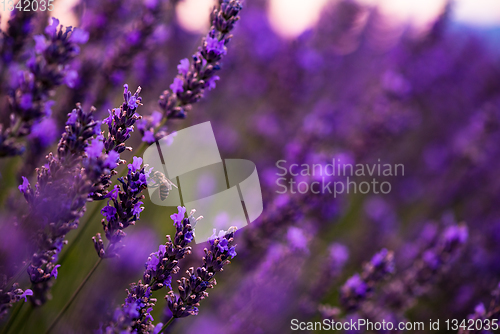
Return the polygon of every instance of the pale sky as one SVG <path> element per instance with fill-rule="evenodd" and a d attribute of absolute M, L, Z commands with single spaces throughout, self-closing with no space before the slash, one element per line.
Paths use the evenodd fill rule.
<path fill-rule="evenodd" d="M 269 8 L 270 21 L 274 30 L 286 37 L 293 37 L 298 35 L 306 29 L 314 26 L 324 6 L 330 1 L 337 0 L 271 0 Z M 359 2 L 371 5 L 379 5 L 383 13 L 401 22 L 410 21 L 417 26 L 429 23 L 441 10 L 446 0 L 358 0 Z M 481 26 L 500 25 L 500 0 L 455 0 L 454 16 L 456 20 Z M 185 0 L 178 6 L 178 12 L 181 24 L 186 28 L 193 31 L 202 32 L 206 30 L 208 23 L 207 15 L 214 2 L 210 0 Z"/>
<path fill-rule="evenodd" d="M 326 2 L 335 0 L 271 0 L 269 8 L 270 21 L 274 30 L 286 37 L 293 37 L 298 35 L 306 29 L 314 26 Z M 370 5 L 379 5 L 383 13 L 401 22 L 410 21 L 417 26 L 427 24 L 440 11 L 445 0 L 357 0 Z M 489 26 L 500 25 L 500 0 L 455 0 L 455 19 L 463 22 L 475 24 L 481 26 Z M 196 32 L 205 32 L 208 26 L 208 14 L 214 3 L 214 0 L 183 0 L 177 8 L 180 24 L 187 29 Z M 53 16 L 58 17 L 63 25 L 77 25 L 75 18 L 70 12 L 71 6 L 78 0 L 57 0 Z M 3 30 L 7 24 L 6 13 L 2 13 L 3 18 L 1 24 Z"/>

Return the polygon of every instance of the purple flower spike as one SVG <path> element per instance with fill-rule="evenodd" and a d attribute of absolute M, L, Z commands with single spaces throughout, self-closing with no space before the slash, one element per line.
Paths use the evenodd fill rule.
<path fill-rule="evenodd" d="M 78 54 L 79 48 L 70 38 L 72 31 L 71 27 L 57 29 L 60 22 L 56 19 L 52 19 L 51 23 L 45 30 L 45 35 L 34 35 L 34 50 L 27 53 L 24 62 L 25 70 L 13 65 L 8 96 L 8 106 L 11 123 L 7 128 L 0 129 L 0 157 L 18 155 L 25 151 L 23 145 L 26 138 L 34 131 L 41 129 L 35 126 L 42 123 L 45 117 L 50 117 L 53 102 L 48 98 L 54 95 L 56 88 L 63 84 L 73 87 L 77 84 L 77 73 L 72 67 L 72 61 Z M 40 141 L 26 141 L 30 148 L 30 152 L 36 156 L 40 156 L 45 153 L 37 146 L 42 141 L 42 146 L 49 146 L 54 140 L 54 131 L 46 131 L 46 135 L 38 133 L 35 137 L 41 137 Z M 30 24 L 29 19 L 25 28 L 30 31 Z M 32 161 L 39 160 L 33 156 Z M 4 39 L 3 46 L 8 42 Z"/>
<path fill-rule="evenodd" d="M 214 275 L 222 270 L 224 266 L 230 263 L 229 259 L 236 255 L 233 244 L 235 227 L 231 227 L 228 231 L 223 233 L 223 236 L 218 236 L 209 243 L 209 247 L 204 249 L 205 254 L 202 266 L 195 269 L 190 267 L 186 272 L 187 276 L 178 281 L 179 284 L 177 296 L 173 291 L 169 291 L 166 297 L 168 302 L 168 306 L 174 318 L 181 318 L 193 315 L 197 315 L 199 311 L 198 307 L 200 301 L 208 296 L 207 290 L 214 287 L 215 284 Z"/>
<path fill-rule="evenodd" d="M 106 326 L 108 332 L 118 332 L 113 330 L 124 328 L 128 328 L 127 333 L 137 332 L 139 328 L 141 333 L 151 333 L 155 328 L 159 330 L 161 326 L 154 327 L 152 323 L 153 319 L 151 313 L 156 302 L 156 298 L 152 298 L 152 292 L 164 288 L 171 289 L 172 279 L 172 275 L 176 273 L 180 270 L 178 262 L 191 252 L 191 247 L 187 245 L 192 241 L 186 238 L 187 235 L 192 235 L 193 231 L 190 222 L 196 220 L 191 215 L 187 218 L 183 218 L 180 226 L 176 227 L 176 233 L 173 241 L 168 234 L 166 244 L 159 246 L 158 251 L 150 254 L 145 264 L 145 270 L 143 276 L 143 280 L 132 284 L 127 291 L 127 296 L 124 303 L 121 308 L 117 309 L 112 322 Z M 180 206 L 179 211 L 183 211 Z M 145 327 L 149 330 L 144 331 Z"/>
<path fill-rule="evenodd" d="M 130 226 L 134 225 L 136 221 L 140 219 L 140 214 L 144 209 L 142 199 L 145 197 L 141 193 L 147 188 L 147 181 L 146 174 L 150 171 L 146 171 L 147 165 L 141 167 L 143 158 L 133 157 L 133 163 L 128 165 L 128 172 L 126 177 L 117 178 L 122 186 L 116 186 L 102 198 L 108 198 L 107 205 L 100 212 L 106 218 L 102 221 L 105 235 L 109 242 L 108 250 L 106 252 L 99 232 L 93 239 L 95 248 L 98 254 L 101 258 L 114 257 L 121 246 L 121 240 L 127 235 L 123 230 Z"/>
<path fill-rule="evenodd" d="M 55 152 L 47 154 L 47 163 L 41 167 L 37 169 L 37 183 L 33 192 L 26 183 L 21 189 L 28 189 L 24 196 L 29 206 L 29 214 L 23 218 L 22 224 L 27 224 L 35 217 L 41 222 L 50 222 L 50 228 L 41 228 L 38 232 L 34 251 L 27 270 L 30 279 L 36 288 L 33 292 L 33 303 L 42 304 L 47 300 L 47 294 L 51 284 L 43 284 L 57 277 L 57 262 L 58 256 L 66 242 L 65 237 L 68 232 L 78 227 L 79 219 L 85 212 L 84 208 L 88 200 L 89 192 L 93 191 L 93 185 L 103 171 L 101 158 L 88 159 L 85 154 L 89 146 L 89 141 L 94 135 L 96 123 L 93 119 L 92 112 L 84 112 L 78 104 L 76 109 L 69 116 L 70 120 L 67 125 Z"/>
<path fill-rule="evenodd" d="M 132 148 L 125 146 L 125 142 L 129 139 L 134 129 L 134 125 L 136 121 L 141 119 L 141 116 L 137 114 L 137 109 L 140 104 L 141 99 L 140 95 L 141 90 L 140 86 L 133 95 L 129 90 L 127 85 L 124 86 L 124 99 L 120 108 L 108 109 L 109 116 L 103 119 L 102 123 L 106 124 L 108 129 L 106 138 L 104 138 L 100 122 L 95 128 L 96 134 L 102 137 L 107 158 L 104 162 L 104 166 L 116 174 L 114 170 L 118 164 L 122 162 L 119 158 L 119 155 L 126 150 L 132 151 Z M 109 173 L 103 173 L 96 184 L 96 190 L 91 195 L 92 200 L 101 200 L 105 198 L 111 186 L 112 180 Z M 142 159 L 136 157 L 135 156 L 133 164 L 129 165 L 129 169 L 134 167 L 136 172 L 142 163 Z M 136 102 L 128 104 L 132 100 Z M 140 162 L 136 161 L 140 159 Z"/>
<path fill-rule="evenodd" d="M 366 263 L 361 274 L 357 273 L 350 277 L 341 288 L 340 295 L 341 304 L 348 312 L 357 310 L 366 299 L 372 295 L 375 285 L 394 272 L 394 252 L 383 249 L 373 256 L 370 262 Z"/>

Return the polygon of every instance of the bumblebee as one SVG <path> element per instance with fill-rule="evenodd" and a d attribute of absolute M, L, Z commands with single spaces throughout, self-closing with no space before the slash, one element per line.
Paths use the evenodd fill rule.
<path fill-rule="evenodd" d="M 168 197 L 169 193 L 172 189 L 172 187 L 178 188 L 177 187 L 172 181 L 171 181 L 162 173 L 158 171 L 155 171 L 150 177 L 150 179 L 155 182 L 150 186 L 154 188 L 159 187 L 159 192 L 158 190 L 160 200 L 163 201 Z"/>

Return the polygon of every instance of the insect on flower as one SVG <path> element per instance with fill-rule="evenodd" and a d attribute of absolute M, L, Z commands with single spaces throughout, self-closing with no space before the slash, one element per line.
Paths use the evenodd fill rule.
<path fill-rule="evenodd" d="M 153 181 L 152 185 L 147 185 L 149 186 L 153 188 L 153 189 L 158 187 L 159 189 L 159 197 L 161 201 L 164 201 L 168 196 L 173 187 L 177 188 L 177 186 L 162 173 L 158 171 L 156 171 L 150 176 L 150 180 Z"/>

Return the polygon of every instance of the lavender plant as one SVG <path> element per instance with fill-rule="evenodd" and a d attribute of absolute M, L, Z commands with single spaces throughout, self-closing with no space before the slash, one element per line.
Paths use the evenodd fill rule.
<path fill-rule="evenodd" d="M 218 235 L 213 234 L 209 241 L 209 248 L 205 248 L 202 266 L 195 269 L 191 267 L 186 273 L 188 277 L 183 277 L 177 281 L 178 285 L 178 296 L 171 290 L 166 297 L 168 301 L 168 307 L 172 313 L 172 318 L 181 318 L 198 314 L 198 307 L 201 300 L 208 297 L 207 289 L 211 289 L 216 285 L 215 274 L 222 271 L 224 266 L 230 263 L 229 258 L 233 258 L 237 255 L 235 249 L 236 246 L 233 244 L 235 228 L 231 228 L 227 231 L 220 231 Z"/>
<path fill-rule="evenodd" d="M 1 295 L 0 310 L 0 319 L 7 313 L 9 308 L 11 308 L 13 304 L 17 302 L 22 300 L 27 301 L 27 297 L 33 295 L 33 291 L 30 289 L 23 290 L 18 287 L 18 284 L 14 284 L 7 290 L 3 290 L 5 289 L 0 290 Z M 8 282 L 3 282 L 2 287 L 5 288 L 7 283 Z"/>
<path fill-rule="evenodd" d="M 50 95 L 56 87 L 64 83 L 71 87 L 76 79 L 77 74 L 70 66 L 70 62 L 79 52 L 78 44 L 86 43 L 89 35 L 81 29 L 68 27 L 64 31 L 61 25 L 58 30 L 59 23 L 58 19 L 53 19 L 51 24 L 45 28 L 45 35 L 34 35 L 35 45 L 35 53 L 28 54 L 26 62 L 27 70 L 10 68 L 12 85 L 9 89 L 8 97 L 9 97 L 10 126 L 1 130 L 0 137 L 0 156 L 9 156 L 21 154 L 24 150 L 17 140 L 30 134 L 33 128 L 42 126 L 47 130 L 47 123 L 43 123 L 44 119 L 51 116 L 51 108 L 55 101 L 48 100 Z M 34 135 L 44 130 L 44 128 L 35 130 Z"/>
<path fill-rule="evenodd" d="M 108 110 L 109 116 L 102 121 L 108 128 L 107 138 L 103 139 L 103 145 L 102 149 L 116 161 L 119 159 L 121 153 L 127 150 L 132 152 L 132 148 L 125 145 L 125 142 L 130 138 L 131 134 L 134 130 L 134 125 L 136 121 L 141 119 L 141 116 L 136 112 L 138 107 L 141 103 L 142 98 L 139 95 L 141 91 L 140 86 L 133 95 L 128 89 L 128 85 L 124 85 L 124 101 L 120 107 L 112 110 Z M 93 187 L 97 188 L 88 196 L 95 200 L 101 200 L 107 197 L 112 182 L 111 177 L 117 173 L 113 169 L 112 173 L 103 173 Z M 132 165 L 137 167 L 137 162 Z M 103 131 L 100 135 L 103 136 Z M 100 152 L 95 153 L 100 155 Z"/>
<path fill-rule="evenodd" d="M 185 118 L 187 110 L 191 109 L 191 104 L 195 103 L 203 97 L 205 89 L 209 90 L 215 88 L 215 82 L 220 79 L 215 73 L 220 69 L 220 62 L 227 52 L 226 45 L 231 40 L 232 36 L 230 33 L 239 19 L 238 15 L 242 8 L 241 3 L 236 0 L 218 0 L 219 6 L 213 9 L 210 17 L 211 23 L 210 31 L 199 48 L 197 53 L 193 55 L 191 63 L 187 58 L 181 60 L 180 64 L 177 66 L 178 74 L 170 86 L 170 91 L 166 90 L 160 97 L 159 104 L 165 116 L 171 118 Z"/>
<path fill-rule="evenodd" d="M 166 287 L 171 289 L 172 276 L 180 271 L 179 262 L 192 252 L 189 245 L 192 241 L 194 236 L 193 226 L 203 217 L 194 218 L 195 209 L 190 213 L 189 217 L 185 218 L 186 209 L 178 206 L 178 213 L 171 216 L 176 230 L 174 240 L 167 234 L 167 244 L 159 246 L 159 251 L 150 254 L 146 263 L 143 279 L 136 283 L 132 283 L 124 304 L 113 314 L 113 320 L 105 329 L 105 333 L 121 332 L 158 333 L 168 326 L 171 320 L 164 326 L 161 322 L 154 327 L 151 312 L 157 300 L 152 297 L 152 292 Z M 213 276 L 229 263 L 228 258 L 236 256 L 235 247 L 233 243 L 234 229 L 227 232 L 221 230 L 218 237 L 214 234 L 209 240 L 210 249 L 205 248 L 205 255 L 202 267 L 197 268 L 196 273 L 192 267 L 187 272 L 188 278 L 183 277 L 178 282 L 179 297 L 175 295 L 172 290 L 165 297 L 168 301 L 168 306 L 172 314 L 171 319 L 185 317 L 198 314 L 199 301 L 208 297 L 207 289 L 212 288 L 216 284 Z"/>
<path fill-rule="evenodd" d="M 151 169 L 146 171 L 146 166 L 141 167 L 142 163 L 142 158 L 133 157 L 133 163 L 128 165 L 128 173 L 125 178 L 117 178 L 122 187 L 116 185 L 113 190 L 106 195 L 109 199 L 107 205 L 100 211 L 105 218 L 102 222 L 106 238 L 110 241 L 105 251 L 101 236 L 99 233 L 93 239 L 95 248 L 100 258 L 111 257 L 116 256 L 120 241 L 126 234 L 122 231 L 129 226 L 134 225 L 144 207 L 142 207 L 143 201 L 139 201 L 145 197 L 141 193 L 147 186 L 147 178 Z M 108 204 L 111 200 L 112 205 Z"/>
<path fill-rule="evenodd" d="M 29 206 L 29 213 L 21 219 L 24 223 L 36 221 L 38 226 L 37 241 L 37 249 L 34 253 L 28 268 L 28 273 L 35 290 L 34 300 L 38 305 L 45 302 L 48 282 L 52 277 L 57 278 L 57 268 L 61 265 L 56 265 L 58 256 L 65 242 L 65 237 L 68 232 L 78 227 L 78 220 L 83 215 L 88 195 L 93 189 L 93 185 L 102 173 L 109 173 L 111 168 L 116 167 L 116 160 L 107 155 L 102 155 L 98 148 L 103 146 L 101 139 L 93 139 L 89 145 L 89 139 L 94 137 L 99 123 L 93 120 L 92 111 L 86 113 L 78 105 L 69 116 L 66 129 L 58 145 L 56 155 L 47 155 L 47 165 L 39 169 L 37 173 L 37 183 L 35 189 L 32 188 L 27 178 L 23 177 L 23 184 L 19 186 Z"/>
<path fill-rule="evenodd" d="M 484 331 L 489 331 L 488 327 L 492 329 L 495 325 L 491 326 L 500 319 L 500 283 L 492 292 L 493 299 L 491 300 L 487 309 L 483 303 L 479 303 L 475 308 L 473 314 L 469 315 L 469 321 L 467 321 L 467 326 L 460 326 L 459 333 L 480 333 Z M 478 320 L 485 323 L 485 329 L 475 327 L 475 325 L 473 329 L 470 329 L 470 319 L 474 325 Z"/>
<path fill-rule="evenodd" d="M 394 272 L 394 253 L 383 249 L 379 253 L 375 254 L 372 258 L 364 267 L 361 275 L 355 274 L 349 278 L 341 288 L 340 291 L 340 299 L 343 306 L 348 312 L 358 309 L 361 303 L 373 293 L 374 286 L 388 275 Z"/>
<path fill-rule="evenodd" d="M 203 36 L 184 31 L 177 19 L 177 1 L 81 1 L 73 10 L 82 29 L 64 29 L 53 23 L 44 32 L 47 13 L 14 10 L 0 40 L 2 109 L 1 155 L 18 158 L 0 160 L 0 224 L 0 312 L 3 333 L 71 332 L 90 331 L 101 326 L 101 333 L 158 333 L 165 330 L 178 333 L 245 333 L 289 331 L 291 318 L 306 322 L 321 319 L 387 321 L 427 321 L 433 319 L 464 319 L 484 323 L 498 319 L 498 293 L 488 305 L 492 287 L 498 280 L 499 211 L 494 202 L 500 193 L 497 171 L 500 166 L 498 47 L 484 34 L 454 22 L 453 7 L 448 3 L 430 27 L 414 33 L 408 26 L 402 27 L 373 7 L 346 0 L 326 5 L 315 27 L 288 41 L 274 31 L 277 22 L 267 14 L 268 0 L 249 1 L 240 20 L 240 1 L 219 0 L 211 13 L 209 33 Z M 220 288 L 206 298 L 208 290 L 216 284 L 213 278 L 235 254 L 233 232 L 215 236 L 205 245 L 193 245 L 195 222 L 182 208 L 173 217 L 175 231 L 168 230 L 162 220 L 168 209 L 153 206 L 143 194 L 149 169 L 139 160 L 143 149 L 174 130 L 189 112 L 190 116 L 183 126 L 211 120 L 222 156 L 241 156 L 256 163 L 264 202 L 263 215 L 238 233 L 238 259 L 227 274 L 217 277 Z M 404 174 L 383 178 L 392 185 L 388 194 L 352 192 L 334 195 L 326 190 L 370 180 L 371 176 L 301 175 L 302 165 L 326 167 L 334 159 L 341 166 L 375 163 L 404 165 Z M 99 258 L 86 257 L 92 245 L 86 229 L 96 229 L 101 211 L 103 232 L 93 238 Z M 124 81 L 146 88 L 133 93 L 125 86 L 120 108 L 111 109 Z M 325 183 L 322 187 L 283 192 L 281 184 L 306 184 Z M 155 251 L 159 235 L 176 233 Z M 34 313 L 19 301 L 29 300 L 40 306 Z M 288 172 L 278 183 L 279 162 Z M 104 264 L 83 272 L 90 260 Z M 169 87 L 158 99 L 158 87 Z M 90 200 L 94 210 L 83 215 Z M 18 184 L 21 193 L 8 190 Z M 162 290 L 166 301 L 156 299 Z M 200 112 L 190 113 L 195 104 Z M 62 136 L 56 148 L 50 146 Z M 126 295 L 122 291 L 132 281 Z"/>

